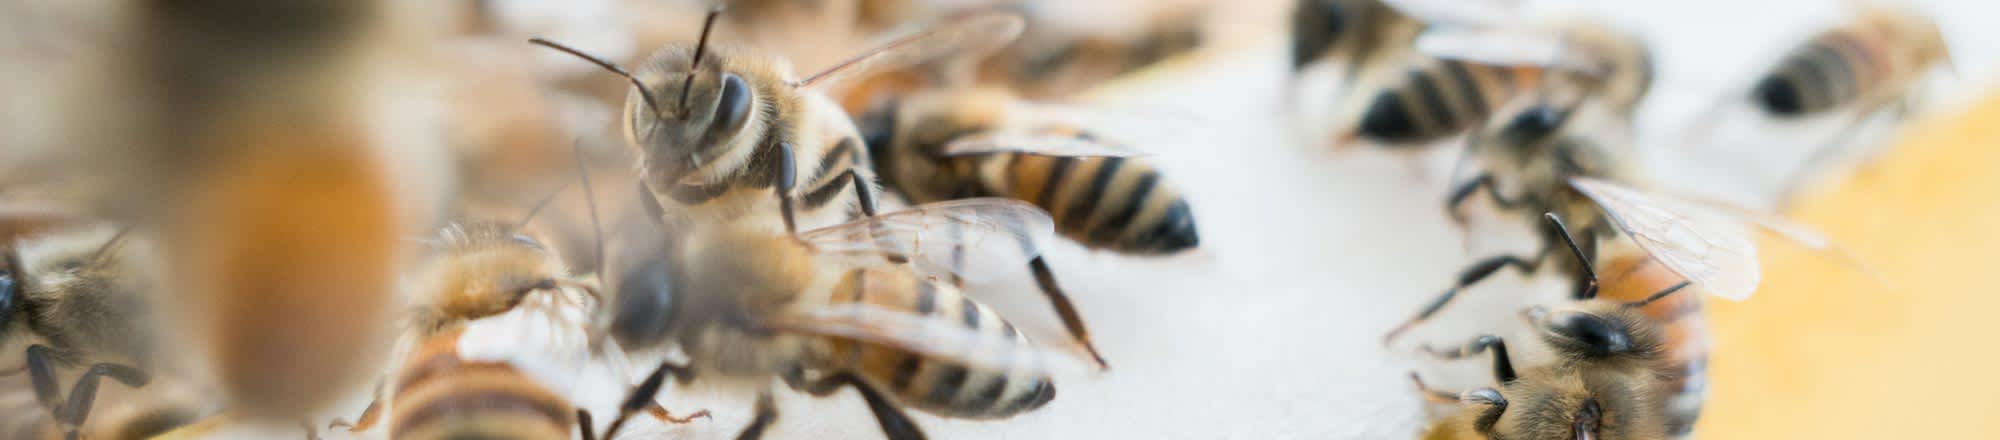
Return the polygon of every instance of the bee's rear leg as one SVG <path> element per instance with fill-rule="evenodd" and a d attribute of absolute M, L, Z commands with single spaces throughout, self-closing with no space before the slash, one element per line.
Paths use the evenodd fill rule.
<path fill-rule="evenodd" d="M 1517 377 L 1504 341 L 1501 337 L 1489 334 L 1476 337 L 1470 342 L 1455 350 L 1439 350 L 1426 346 L 1423 350 L 1443 360 L 1455 360 L 1473 356 L 1489 350 L 1493 351 L 1493 369 L 1496 381 L 1504 384 L 1513 382 Z"/>
<path fill-rule="evenodd" d="M 921 440 L 927 437 L 905 412 L 877 390 L 850 373 L 839 373 L 805 384 L 801 389 L 816 396 L 823 396 L 831 394 L 843 386 L 850 386 L 860 392 L 876 417 L 886 437 L 891 440 Z"/>
<path fill-rule="evenodd" d="M 1432 403 L 1450 403 L 1459 401 L 1459 395 L 1430 388 L 1415 371 L 1410 371 L 1409 377 L 1417 391 L 1428 401 Z"/>
<path fill-rule="evenodd" d="M 71 390 L 67 407 L 68 411 L 66 423 L 74 429 L 83 425 L 92 407 L 101 378 L 109 377 L 129 387 L 136 388 L 146 385 L 149 381 L 149 375 L 140 369 L 126 365 L 107 363 L 99 363 L 93 365 L 76 381 Z"/>
<path fill-rule="evenodd" d="M 653 408 L 659 407 L 655 399 L 664 385 L 665 379 L 669 376 L 674 377 L 677 383 L 685 384 L 693 379 L 693 372 L 685 366 L 662 361 L 640 384 L 632 388 L 626 400 L 621 404 L 619 413 L 604 433 L 606 439 L 614 438 L 632 414 L 643 410 L 651 414 Z M 688 417 L 705 415 L 706 411 L 701 411 Z M 659 413 L 666 413 L 662 406 Z"/>
<path fill-rule="evenodd" d="M 775 421 L 778 415 L 774 405 L 772 395 L 768 390 L 760 393 L 757 400 L 753 420 L 735 437 L 739 440 L 756 440 L 761 439 L 769 424 Z"/>

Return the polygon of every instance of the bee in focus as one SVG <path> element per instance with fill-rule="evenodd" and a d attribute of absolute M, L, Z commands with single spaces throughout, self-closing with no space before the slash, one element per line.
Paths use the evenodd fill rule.
<path fill-rule="evenodd" d="M 1385 147 L 1423 146 L 1461 133 L 1481 123 L 1501 105 L 1538 83 L 1540 70 L 1433 57 L 1413 50 L 1420 34 L 1434 23 L 1446 26 L 1504 26 L 1521 19 L 1489 2 L 1439 4 L 1413 0 L 1300 0 L 1292 12 L 1292 61 L 1294 86 L 1298 88 L 1300 118 L 1309 127 L 1332 127 L 1330 133 L 1313 132 L 1311 136 L 1327 135 L 1335 145 L 1348 145 L 1356 138 Z"/>
<path fill-rule="evenodd" d="M 909 95 L 860 118 L 877 172 L 882 174 L 886 186 L 919 203 L 975 197 L 1003 197 L 1026 201 L 1051 212 L 1060 234 L 1092 248 L 1142 255 L 1168 254 L 1194 248 L 1199 242 L 1192 211 L 1177 187 L 1155 165 L 1079 125 L 1066 122 L 1000 88 L 941 88 Z"/>
<path fill-rule="evenodd" d="M 99 383 L 107 378 L 128 387 L 141 387 L 152 381 L 152 369 L 161 366 L 167 342 L 154 337 L 160 333 L 149 299 L 156 280 L 142 245 L 133 245 L 127 229 L 116 229 L 99 225 L 67 228 L 16 241 L 5 247 L 6 271 L 0 274 L 0 347 L 7 347 L 6 365 L 23 365 L 12 372 L 27 371 L 36 398 L 48 412 L 48 416 L 69 439 L 77 437 L 92 409 Z M 58 383 L 58 374 L 77 374 L 73 384 L 66 387 Z"/>
<path fill-rule="evenodd" d="M 821 90 L 843 79 L 868 71 L 920 63 L 958 51 L 973 50 L 1010 41 L 1022 29 L 1019 17 L 1005 14 L 977 14 L 954 19 L 864 53 L 828 69 L 803 78 L 794 78 L 783 60 L 746 50 L 707 47 L 707 34 L 721 10 L 710 12 L 701 39 L 692 50 L 674 45 L 654 53 L 634 75 L 613 64 L 556 43 L 538 39 L 533 42 L 582 57 L 627 78 L 634 87 L 624 108 L 624 134 L 639 151 L 642 181 L 676 225 L 730 220 L 779 227 L 796 234 L 798 218 L 843 220 L 852 217 L 850 206 L 858 204 L 863 215 L 875 213 L 873 177 L 866 167 L 866 150 L 850 118 Z M 778 213 L 782 223 L 764 221 L 769 213 Z"/>
<path fill-rule="evenodd" d="M 1796 186 L 1805 174 L 1814 171 L 1870 119 L 1881 117 L 1897 123 L 1907 118 L 1918 104 L 1927 74 L 1952 64 L 1948 46 L 1935 22 L 1908 9 L 1869 2 L 1852 2 L 1859 10 L 1845 23 L 1822 31 L 1791 50 L 1757 79 L 1746 94 L 1752 105 L 1766 115 L 1780 120 L 1795 121 L 1838 115 L 1847 119 L 1842 130 L 1824 144 L 1812 150 L 1789 181 Z M 1707 132 L 1733 98 L 1724 98 L 1698 120 L 1691 131 L 1699 136 Z"/>
<path fill-rule="evenodd" d="M 698 379 L 726 386 L 759 390 L 755 417 L 737 438 L 758 438 L 777 417 L 768 383 L 776 376 L 794 390 L 823 397 L 848 386 L 860 391 L 889 439 L 924 438 L 904 409 L 915 409 L 947 418 L 1003 419 L 1043 406 L 1056 396 L 1050 371 L 1071 357 L 1040 349 L 998 313 L 941 279 L 956 268 L 951 255 L 956 249 L 985 257 L 969 261 L 996 263 L 1033 256 L 1036 244 L 1051 235 L 1051 221 L 1038 208 L 1005 199 L 974 199 L 933 204 L 807 232 L 795 239 L 741 224 L 708 224 L 679 238 L 667 262 L 669 288 L 657 290 L 661 307 L 647 310 L 651 326 L 613 325 L 611 335 L 631 347 L 671 344 L 686 354 L 687 363 L 663 362 L 638 388 L 606 433 L 615 436 L 625 418 L 649 402 L 669 376 L 682 384 Z M 658 333 L 628 333 L 642 327 Z"/>
<path fill-rule="evenodd" d="M 1554 349 L 1555 361 L 1516 371 L 1503 338 L 1485 334 L 1456 350 L 1425 350 L 1442 359 L 1460 359 L 1491 351 L 1496 388 L 1484 387 L 1455 394 L 1431 390 L 1412 372 L 1417 388 L 1433 401 L 1458 403 L 1461 409 L 1435 424 L 1427 438 L 1460 439 L 1532 438 L 1539 439 L 1647 439 L 1690 438 L 1705 395 L 1706 332 L 1699 315 L 1699 296 L 1673 295 L 1691 284 L 1654 263 L 1650 256 L 1623 245 L 1603 271 L 1612 283 L 1599 291 L 1594 264 L 1572 240 L 1569 246 L 1592 287 L 1573 297 L 1574 305 L 1552 312 L 1538 306 L 1525 313 L 1543 343 Z M 1560 221 L 1551 212 L 1546 218 L 1554 234 L 1570 238 Z"/>

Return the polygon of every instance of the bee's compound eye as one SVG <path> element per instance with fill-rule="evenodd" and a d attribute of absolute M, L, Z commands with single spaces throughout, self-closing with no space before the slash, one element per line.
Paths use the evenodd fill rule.
<path fill-rule="evenodd" d="M 1510 121 L 1506 131 L 1515 135 L 1530 138 L 1538 138 L 1546 136 L 1556 131 L 1563 121 L 1564 115 L 1554 107 L 1546 106 L 1537 106 L 1523 112 Z"/>
<path fill-rule="evenodd" d="M 14 304 L 19 296 L 20 281 L 15 275 L 0 273 L 0 329 L 4 329 L 10 322 L 15 308 Z"/>
<path fill-rule="evenodd" d="M 735 74 L 724 74 L 721 84 L 721 94 L 716 110 L 716 118 L 713 123 L 713 128 L 721 134 L 728 134 L 732 135 L 741 129 L 747 122 L 753 105 L 752 94 L 747 82 Z"/>

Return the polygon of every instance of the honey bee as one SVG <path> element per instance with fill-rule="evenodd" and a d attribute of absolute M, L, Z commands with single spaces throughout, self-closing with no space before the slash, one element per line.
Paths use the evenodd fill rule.
<path fill-rule="evenodd" d="M 532 42 L 579 56 L 627 78 L 634 88 L 624 107 L 624 135 L 638 149 L 643 182 L 676 224 L 735 221 L 772 226 L 760 216 L 778 212 L 784 232 L 796 233 L 800 210 L 806 218 L 851 217 L 849 206 L 857 204 L 864 215 L 875 213 L 873 177 L 866 167 L 866 151 L 850 118 L 821 90 L 843 79 L 876 69 L 906 66 L 964 50 L 976 50 L 1010 41 L 1022 28 L 1020 17 L 997 13 L 967 15 L 892 42 L 802 79 L 794 79 L 783 61 L 750 51 L 707 47 L 707 35 L 721 9 L 710 12 L 702 37 L 692 51 L 675 45 L 656 51 L 634 75 L 611 63 L 544 39 Z M 852 186 L 853 198 L 843 194 Z M 763 198 L 767 189 L 776 197 Z"/>
<path fill-rule="evenodd" d="M 1057 232 L 1089 247 L 1133 254 L 1166 254 L 1194 248 L 1199 242 L 1192 211 L 1178 189 L 1150 162 L 1086 129 L 1049 117 L 1007 91 L 994 88 L 949 88 L 916 93 L 860 118 L 876 168 L 886 185 L 920 204 L 969 197 L 1005 197 L 1026 201 L 1049 211 L 1057 221 Z"/>
<path fill-rule="evenodd" d="M 1339 114 L 1356 115 L 1337 123 L 1331 138 L 1337 145 L 1348 145 L 1356 138 L 1386 147 L 1418 147 L 1464 132 L 1482 122 L 1502 104 L 1538 83 L 1540 70 L 1435 58 L 1412 50 L 1417 38 L 1432 22 L 1494 27 L 1517 19 L 1479 3 L 1440 5 L 1410 0 L 1300 0 L 1292 14 L 1294 83 L 1303 90 L 1302 117 L 1319 127 L 1324 119 Z M 1324 97 L 1317 88 L 1337 80 L 1337 87 Z M 1321 72 L 1336 68 L 1338 77 L 1325 77 Z M 1324 98 L 1330 103 L 1312 102 Z"/>
<path fill-rule="evenodd" d="M 798 239 L 739 224 L 709 224 L 680 238 L 669 263 L 672 290 L 653 318 L 659 334 L 641 335 L 656 343 L 673 343 L 686 355 L 687 363 L 663 362 L 640 385 L 605 435 L 615 435 L 626 417 L 651 400 L 669 376 L 684 384 L 697 378 L 759 390 L 755 417 L 737 438 L 758 438 L 777 417 L 767 384 L 775 375 L 795 390 L 823 397 L 847 386 L 859 390 L 889 438 L 924 438 L 904 407 L 952 418 L 999 419 L 1041 407 L 1055 397 L 1051 368 L 1076 364 L 1066 353 L 1039 349 L 1001 315 L 940 279 L 954 268 L 952 251 L 966 250 L 986 261 L 1035 253 L 1035 244 L 1052 235 L 1052 220 L 1031 205 L 1006 199 L 973 199 L 931 204 L 803 233 Z"/>
<path fill-rule="evenodd" d="M 1600 290 L 1592 262 L 1570 236 L 1555 213 L 1545 215 L 1554 234 L 1565 238 L 1591 288 L 1574 297 L 1576 305 L 1552 312 L 1538 306 L 1525 313 L 1543 343 L 1554 349 L 1556 361 L 1516 371 L 1503 338 L 1485 334 L 1456 350 L 1425 350 L 1442 359 L 1459 359 L 1492 351 L 1494 376 L 1499 388 L 1483 387 L 1456 394 L 1429 390 L 1414 372 L 1411 376 L 1419 390 L 1434 401 L 1459 402 L 1461 410 L 1434 425 L 1428 438 L 1455 439 L 1522 438 L 1643 439 L 1689 438 L 1706 392 L 1703 381 L 1707 346 L 1705 330 L 1699 315 L 1699 296 L 1673 295 L 1691 284 L 1654 264 L 1652 258 L 1628 246 L 1619 246 L 1605 272 L 1612 275 L 1606 289 Z"/>
<path fill-rule="evenodd" d="M 1795 121 L 1837 114 L 1849 119 L 1838 134 L 1809 152 L 1789 182 L 1796 185 L 1804 174 L 1815 170 L 1871 118 L 1881 117 L 1893 121 L 1904 121 L 1918 103 L 1926 75 L 1941 67 L 1953 67 L 1948 47 L 1935 21 L 1904 8 L 1883 5 L 1876 2 L 1853 1 L 1858 11 L 1848 22 L 1822 31 L 1788 52 L 1756 80 L 1746 94 L 1752 105 L 1768 116 L 1782 120 Z M 1721 99 L 1695 123 L 1692 133 L 1707 133 L 1732 98 Z"/>
<path fill-rule="evenodd" d="M 589 346 L 589 322 L 596 300 L 580 289 L 564 287 L 535 290 L 521 296 L 519 303 L 501 313 L 457 323 L 446 330 L 433 333 L 410 353 L 395 375 L 388 419 L 390 437 L 423 439 L 476 438 L 569 439 L 572 428 L 587 439 L 596 438 L 589 413 L 576 407 L 573 396 L 581 373 L 596 353 Z M 680 423 L 707 413 L 703 412 L 685 419 L 669 419 Z"/>
<path fill-rule="evenodd" d="M 1017 1 L 1010 5 L 1028 17 L 1029 29 L 1014 43 L 983 59 L 978 67 L 981 84 L 1006 88 L 1031 99 L 1053 99 L 1067 97 L 1175 57 L 1196 52 L 1211 37 L 1205 34 L 1203 18 L 1209 16 L 1213 5 L 1206 2 L 1129 2 L 1123 5 L 1112 2 L 1079 3 L 1075 2 Z M 1078 23 L 1074 17 L 1094 17 L 1089 21 Z"/>
<path fill-rule="evenodd" d="M 164 352 L 148 299 L 155 278 L 148 271 L 143 252 L 128 244 L 128 229 L 91 227 L 23 240 L 5 248 L 6 272 L 0 274 L 0 346 L 9 347 L 7 353 L 21 353 L 20 362 L 32 382 L 34 395 L 67 438 L 76 438 L 92 409 L 100 382 L 107 378 L 128 387 L 142 387 L 150 382 Z M 57 381 L 58 372 L 81 372 L 66 391 Z"/>
<path fill-rule="evenodd" d="M 1484 168 L 1476 177 L 1455 186 L 1445 205 L 1452 219 L 1462 225 L 1465 221 L 1459 207 L 1483 190 L 1503 212 L 1553 213 L 1583 234 L 1581 250 L 1593 256 L 1599 241 L 1625 234 L 1664 266 L 1719 296 L 1740 301 L 1753 293 L 1760 276 L 1755 249 L 1747 231 L 1752 224 L 1827 254 L 1837 254 L 1830 243 L 1806 227 L 1732 207 L 1694 202 L 1634 189 L 1626 183 L 1642 179 L 1630 162 L 1632 105 L 1643 95 L 1650 77 L 1640 45 L 1607 44 L 1624 40 L 1593 37 L 1589 26 L 1571 25 L 1561 39 L 1505 37 L 1485 33 L 1474 38 L 1438 37 L 1436 51 L 1488 58 L 1493 62 L 1529 63 L 1561 71 L 1527 97 L 1515 101 L 1469 136 L 1465 152 Z M 1463 289 L 1509 266 L 1525 274 L 1534 274 L 1556 249 L 1557 237 L 1543 233 L 1540 251 L 1530 256 L 1502 255 L 1481 259 L 1461 272 L 1455 284 L 1411 319 L 1388 334 L 1390 340 L 1438 311 Z M 1564 274 L 1577 282 L 1575 293 L 1585 289 L 1579 273 Z M 1506 50 L 1476 51 L 1474 43 Z M 1505 195 L 1502 186 L 1510 186 L 1517 194 Z"/>

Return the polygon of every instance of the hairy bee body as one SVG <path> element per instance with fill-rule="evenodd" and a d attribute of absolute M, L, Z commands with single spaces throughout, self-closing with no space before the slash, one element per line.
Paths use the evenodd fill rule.
<path fill-rule="evenodd" d="M 1662 297 L 1638 307 L 1627 306 L 1674 287 L 1681 279 L 1632 246 L 1623 246 L 1609 252 L 1606 264 L 1597 266 L 1606 283 L 1598 296 L 1536 320 L 1543 331 L 1538 341 L 1554 348 L 1555 361 L 1521 370 L 1513 381 L 1503 380 L 1496 389 L 1502 405 L 1471 404 L 1434 425 L 1428 438 L 1447 439 L 1538 438 L 1649 439 L 1690 439 L 1705 394 L 1705 366 L 1708 343 L 1705 324 L 1700 317 L 1699 295 L 1685 292 Z M 1597 416 L 1590 437 L 1576 437 L 1577 419 L 1583 414 Z"/>
<path fill-rule="evenodd" d="M 802 374 L 825 376 L 851 374 L 900 405 L 942 416 L 979 419 L 1002 418 L 1039 407 L 1055 395 L 1050 377 L 1035 366 L 1040 362 L 1037 353 L 1029 350 L 1029 341 L 996 313 L 945 284 L 928 280 L 900 267 L 846 269 L 814 262 L 809 250 L 781 236 L 725 232 L 688 243 L 680 261 L 688 265 L 675 272 L 684 279 L 669 330 L 687 354 L 692 375 L 760 386 L 774 376 L 785 378 L 794 389 L 815 394 Z M 811 336 L 759 331 L 755 323 L 764 318 L 797 311 L 853 303 L 866 304 L 897 312 L 907 312 L 942 325 L 974 330 L 979 336 L 973 349 L 1006 353 L 1013 369 L 975 368 L 886 345 L 826 335 Z"/>
<path fill-rule="evenodd" d="M 881 112 L 867 116 L 871 154 L 887 186 L 920 203 L 975 197 L 1004 197 L 1026 201 L 1047 210 L 1056 221 L 1057 232 L 1089 247 L 1136 254 L 1166 254 L 1193 248 L 1200 243 L 1192 212 L 1180 190 L 1155 166 L 1142 157 L 1077 157 L 1008 152 L 947 156 L 941 154 L 948 143 L 967 137 L 1016 127 L 1083 141 L 1103 142 L 1086 129 L 1059 123 L 1040 124 L 1023 120 L 1028 115 L 1009 115 L 1013 97 L 998 89 L 965 89 L 922 93 L 908 97 Z"/>
<path fill-rule="evenodd" d="M 781 171 L 780 144 L 791 147 L 796 183 L 790 194 L 797 198 L 799 218 L 814 221 L 836 221 L 852 217 L 858 199 L 851 191 L 850 170 L 866 185 L 874 185 L 863 146 L 852 122 L 833 100 L 817 90 L 801 90 L 790 85 L 789 67 L 780 62 L 722 48 L 712 48 L 699 72 L 690 92 L 693 105 L 730 107 L 702 114 L 710 119 L 692 122 L 698 129 L 663 122 L 635 89 L 625 105 L 626 136 L 641 152 L 640 176 L 676 224 L 734 220 L 748 216 L 765 219 L 779 210 L 771 191 Z M 687 48 L 669 47 L 656 53 L 642 64 L 634 76 L 655 87 L 654 96 L 678 96 L 692 55 Z M 783 226 L 772 220 L 773 231 Z"/>
<path fill-rule="evenodd" d="M 9 347 L 6 358 L 18 356 L 22 341 L 39 338 L 61 361 L 70 364 L 104 361 L 148 364 L 158 347 L 152 336 L 155 322 L 145 299 L 153 280 L 135 260 L 134 249 L 121 246 L 103 260 L 95 260 L 96 252 L 113 236 L 107 228 L 76 233 L 64 233 L 24 242 L 19 247 L 23 267 L 17 268 L 19 279 L 8 280 L 16 292 L 0 292 L 12 296 L 0 304 L 6 304 L 0 312 L 0 346 Z"/>
<path fill-rule="evenodd" d="M 1707 395 L 1707 363 L 1711 345 L 1707 324 L 1702 314 L 1702 296 L 1693 294 L 1676 294 L 1650 302 L 1636 311 L 1657 329 L 1661 343 L 1653 373 L 1659 379 L 1652 394 L 1660 401 L 1665 431 L 1669 438 L 1687 438 L 1691 436 Z M 1615 302 L 1637 302 L 1680 281 L 1680 277 L 1637 251 L 1609 257 L 1599 270 L 1608 276 L 1598 297 Z"/>
<path fill-rule="evenodd" d="M 1755 104 L 1770 115 L 1789 118 L 1809 116 L 1858 103 L 1878 105 L 1907 93 L 1921 75 L 1943 58 L 1943 43 L 1935 24 L 1906 12 L 1882 9 L 1864 11 L 1859 18 L 1847 24 L 1824 31 L 1792 50 L 1756 83 L 1751 93 Z"/>
<path fill-rule="evenodd" d="M 504 361 L 466 359 L 459 354 L 459 344 L 463 329 L 441 332 L 416 349 L 396 376 L 392 401 L 390 437 L 402 439 L 493 438 L 520 439 L 568 439 L 576 424 L 575 411 L 569 399 L 544 386 L 526 372 Z"/>

